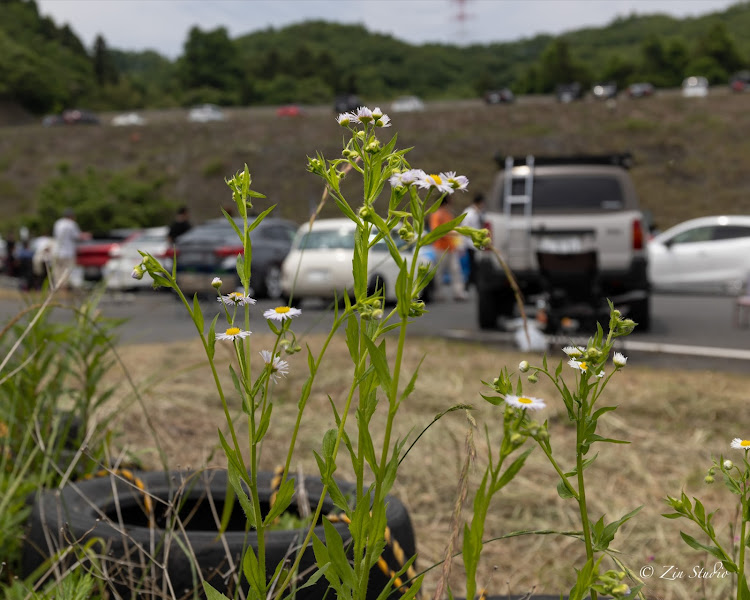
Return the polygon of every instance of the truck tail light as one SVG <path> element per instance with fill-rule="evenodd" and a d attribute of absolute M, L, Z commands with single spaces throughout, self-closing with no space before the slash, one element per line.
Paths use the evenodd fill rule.
<path fill-rule="evenodd" d="M 241 246 L 223 246 L 215 249 L 214 253 L 217 257 L 222 258 L 233 256 L 240 254 L 244 254 L 244 248 Z"/>
<path fill-rule="evenodd" d="M 483 249 L 486 251 L 489 250 L 490 246 L 495 244 L 492 238 L 493 236 L 492 226 L 490 222 L 488 221 L 484 221 L 482 225 L 482 227 L 488 230 L 490 239 L 490 245 Z"/>
<path fill-rule="evenodd" d="M 642 224 L 640 220 L 637 219 L 633 221 L 632 230 L 632 246 L 633 250 L 642 250 L 644 247 L 644 237 Z"/>
<path fill-rule="evenodd" d="M 173 258 L 178 255 L 179 251 L 175 248 L 173 246 L 169 246 L 171 247 L 166 248 L 164 252 L 161 256 L 165 258 Z"/>

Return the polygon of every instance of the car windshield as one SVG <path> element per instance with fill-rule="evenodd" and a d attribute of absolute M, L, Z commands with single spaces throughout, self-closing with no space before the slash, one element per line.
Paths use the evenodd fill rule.
<path fill-rule="evenodd" d="M 295 246 L 301 250 L 314 250 L 337 249 L 354 250 L 354 230 L 350 228 L 343 228 L 335 230 L 322 230 L 305 232 L 299 239 Z M 387 251 L 387 246 L 384 240 L 381 239 L 371 248 L 376 251 Z M 406 243 L 399 237 L 395 234 L 393 237 L 397 247 L 401 248 Z"/>
<path fill-rule="evenodd" d="M 588 212 L 592 210 L 623 210 L 623 192 L 619 183 L 616 178 L 601 176 L 590 176 L 588 177 L 534 177 L 532 208 L 532 213 L 559 212 L 563 210 L 574 212 Z M 524 179 L 514 178 L 512 194 L 523 195 L 525 183 Z M 523 213 L 523 205 L 515 204 L 512 213 Z"/>

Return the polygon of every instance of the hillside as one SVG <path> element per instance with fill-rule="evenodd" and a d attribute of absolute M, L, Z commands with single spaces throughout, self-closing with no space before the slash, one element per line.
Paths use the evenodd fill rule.
<path fill-rule="evenodd" d="M 498 151 L 513 155 L 632 150 L 637 163 L 632 172 L 644 209 L 651 211 L 657 224 L 662 228 L 693 216 L 722 213 L 750 213 L 750 94 L 735 94 L 714 87 L 706 99 L 686 99 L 667 91 L 651 99 L 620 100 L 613 107 L 593 100 L 562 105 L 541 97 L 525 97 L 513 106 L 489 106 L 477 101 L 429 104 L 423 113 L 391 114 L 394 127 L 383 131 L 383 136 L 397 134 L 399 148 L 415 147 L 408 156 L 412 165 L 432 172 L 454 170 L 471 178 L 470 192 L 487 190 L 497 169 L 492 156 Z M 277 214 L 302 223 L 321 196 L 321 181 L 306 171 L 306 157 L 319 152 L 332 159 L 340 152 L 341 133 L 329 107 L 308 108 L 301 118 L 279 119 L 272 109 L 232 109 L 225 122 L 202 124 L 188 123 L 182 110 L 145 112 L 150 124 L 139 128 L 100 126 L 43 127 L 35 124 L 4 129 L 0 141 L 0 206 L 3 216 L 2 233 L 20 218 L 35 218 L 40 190 L 57 174 L 61 164 L 72 173 L 115 171 L 140 184 L 163 179 L 161 191 L 166 197 L 191 208 L 196 222 L 219 215 L 219 208 L 230 200 L 224 178 L 248 164 L 253 176 L 253 187 L 269 198 L 255 203 L 258 209 L 277 202 Z M 457 199 L 459 206 L 468 202 L 471 193 Z M 357 204 L 356 190 L 350 190 L 350 202 Z M 329 205 L 322 214 L 333 214 L 335 209 Z"/>

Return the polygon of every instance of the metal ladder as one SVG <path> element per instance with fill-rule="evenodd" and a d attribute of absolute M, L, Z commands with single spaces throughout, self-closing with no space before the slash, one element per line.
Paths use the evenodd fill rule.
<path fill-rule="evenodd" d="M 531 251 L 532 203 L 533 193 L 534 155 L 526 155 L 526 164 L 514 168 L 514 157 L 508 156 L 505 160 L 504 199 L 503 207 L 505 228 L 505 233 L 503 244 L 506 255 L 523 253 L 524 259 L 528 257 Z M 513 194 L 513 182 L 523 179 L 523 194 Z M 522 215 L 515 214 L 512 208 L 517 206 L 521 206 L 524 210 Z M 517 240 L 519 244 L 511 244 Z"/>

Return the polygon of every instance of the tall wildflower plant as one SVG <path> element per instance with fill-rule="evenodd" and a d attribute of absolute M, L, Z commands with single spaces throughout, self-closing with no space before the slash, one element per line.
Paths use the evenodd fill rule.
<path fill-rule="evenodd" d="M 707 513 L 703 503 L 697 498 L 690 499 L 683 491 L 679 498 L 667 496 L 666 502 L 674 512 L 662 514 L 670 519 L 685 519 L 697 526 L 708 540 L 708 544 L 702 542 L 687 533 L 680 531 L 681 538 L 692 548 L 701 552 L 705 552 L 719 561 L 713 568 L 693 575 L 707 578 L 712 576 L 724 577 L 731 573 L 736 582 L 735 600 L 750 600 L 750 591 L 745 573 L 745 563 L 746 549 L 750 541 L 748 526 L 750 519 L 750 463 L 747 456 L 750 451 L 750 440 L 735 437 L 730 444 L 730 449 L 743 451 L 742 461 L 737 464 L 732 460 L 721 456 L 714 460 L 705 477 L 705 483 L 713 484 L 718 470 L 726 488 L 738 498 L 739 532 L 733 531 L 734 535 L 731 545 L 721 542 L 715 530 L 712 521 L 716 511 Z"/>
<path fill-rule="evenodd" d="M 597 431 L 600 419 L 617 407 L 603 405 L 602 396 L 607 385 L 613 376 L 625 367 L 628 358 L 613 350 L 615 338 L 630 334 L 637 323 L 623 317 L 610 303 L 609 331 L 605 338 L 602 327 L 597 324 L 597 334 L 584 346 L 573 345 L 562 348 L 568 360 L 560 362 L 554 370 L 549 368 L 546 354 L 540 366 L 533 366 L 524 360 L 519 365 L 520 374 L 514 382 L 507 369 L 503 369 L 494 382 L 485 384 L 494 392 L 484 396 L 488 401 L 506 406 L 506 420 L 516 421 L 519 425 L 504 445 L 520 443 L 528 437 L 535 441 L 558 476 L 557 492 L 561 498 L 576 502 L 580 518 L 581 530 L 572 532 L 544 532 L 570 535 L 581 540 L 586 550 L 586 563 L 576 568 L 576 582 L 569 595 L 570 600 L 597 599 L 599 594 L 617 598 L 632 598 L 637 596 L 642 586 L 636 575 L 625 566 L 610 546 L 619 528 L 639 511 L 640 507 L 611 522 L 606 522 L 603 515 L 597 518 L 591 514 L 585 470 L 597 459 L 597 454 L 589 455 L 595 444 L 608 443 L 623 444 L 629 442 L 603 437 Z M 545 400 L 524 393 L 523 377 L 530 384 L 536 384 L 540 376 L 545 377 L 553 384 L 564 403 L 568 418 L 576 430 L 575 456 L 561 458 L 554 452 L 547 421 L 541 423 L 531 418 L 531 414 L 545 406 Z M 602 560 L 608 555 L 616 568 L 602 571 Z M 563 373 L 574 374 L 575 382 L 569 386 Z M 637 583 L 631 588 L 625 580 L 626 576 Z"/>
<path fill-rule="evenodd" d="M 268 510 L 260 504 L 257 481 L 262 443 L 272 425 L 273 383 L 291 367 L 281 356 L 301 351 L 291 326 L 300 309 L 283 305 L 262 314 L 275 339 L 272 347 L 253 352 L 249 318 L 256 300 L 249 297 L 252 249 L 251 232 L 274 207 L 255 218 L 248 216 L 254 198 L 262 196 L 250 189 L 251 177 L 247 166 L 228 181 L 241 224 L 225 214 L 245 248 L 237 259 L 237 272 L 243 288 L 223 296 L 220 279 L 205 284 L 215 288 L 221 309 L 207 327 L 198 298 L 186 299 L 177 285 L 175 267 L 169 273 L 148 253 L 134 271 L 134 278 L 149 273 L 156 286 L 173 287 L 192 317 L 208 358 L 227 421 L 229 436 L 220 438 L 228 460 L 229 479 L 251 527 L 257 534 L 257 547 L 246 549 L 242 565 L 251 598 L 283 597 L 295 594 L 303 551 L 311 544 L 318 567 L 310 582 L 324 578 L 338 598 L 366 598 L 370 571 L 377 565 L 387 540 L 386 498 L 395 481 L 397 469 L 407 453 L 406 440 L 395 438 L 394 425 L 399 407 L 414 391 L 418 372 L 404 373 L 403 363 L 408 324 L 426 312 L 420 296 L 433 277 L 435 267 L 422 259 L 419 251 L 442 236 L 456 232 L 469 236 L 478 248 L 488 243 L 488 232 L 460 226 L 462 215 L 427 233 L 424 222 L 448 194 L 467 189 L 468 179 L 453 172 L 434 174 L 411 168 L 406 159 L 407 150 L 396 150 L 396 136 L 385 142 L 379 136 L 391 125 L 388 115 L 364 107 L 338 117 L 337 122 L 346 132 L 341 156 L 331 161 L 319 154 L 308 159 L 308 170 L 323 179 L 327 192 L 343 214 L 356 225 L 352 269 L 354 286 L 337 303 L 332 328 L 317 356 L 307 347 L 308 376 L 299 393 L 298 411 L 275 500 Z M 351 383 L 341 403 L 330 399 L 332 427 L 322 435 L 320 450 L 315 455 L 323 486 L 306 533 L 289 565 L 280 563 L 269 577 L 265 550 L 267 533 L 276 519 L 291 507 L 295 486 L 291 473 L 296 441 L 309 398 L 329 343 L 342 327 L 350 357 Z M 215 361 L 215 343 L 230 343 L 235 351 L 237 368 L 230 367 L 232 379 L 247 419 L 247 453 L 240 441 L 239 422 L 232 416 Z M 369 250 L 377 243 L 384 243 L 400 272 L 395 285 L 396 305 L 386 307 L 382 290 L 368 288 Z M 399 588 L 404 600 L 417 595 L 423 578 L 411 572 L 414 557 L 408 557 L 399 571 L 393 572 L 380 598 Z M 324 538 L 314 534 L 328 496 L 343 513 L 351 540 L 344 540 L 327 519 L 322 519 Z M 334 477 L 342 449 L 349 458 L 356 482 L 353 498 L 342 493 Z M 361 176 L 363 198 L 354 204 L 344 197 L 340 184 L 347 172 Z M 371 436 L 372 422 L 383 418 L 383 442 L 377 445 Z M 222 596 L 207 584 L 206 591 L 210 598 Z M 395 352 L 387 352 L 387 344 L 395 343 Z M 402 252 L 405 242 L 413 252 Z"/>

